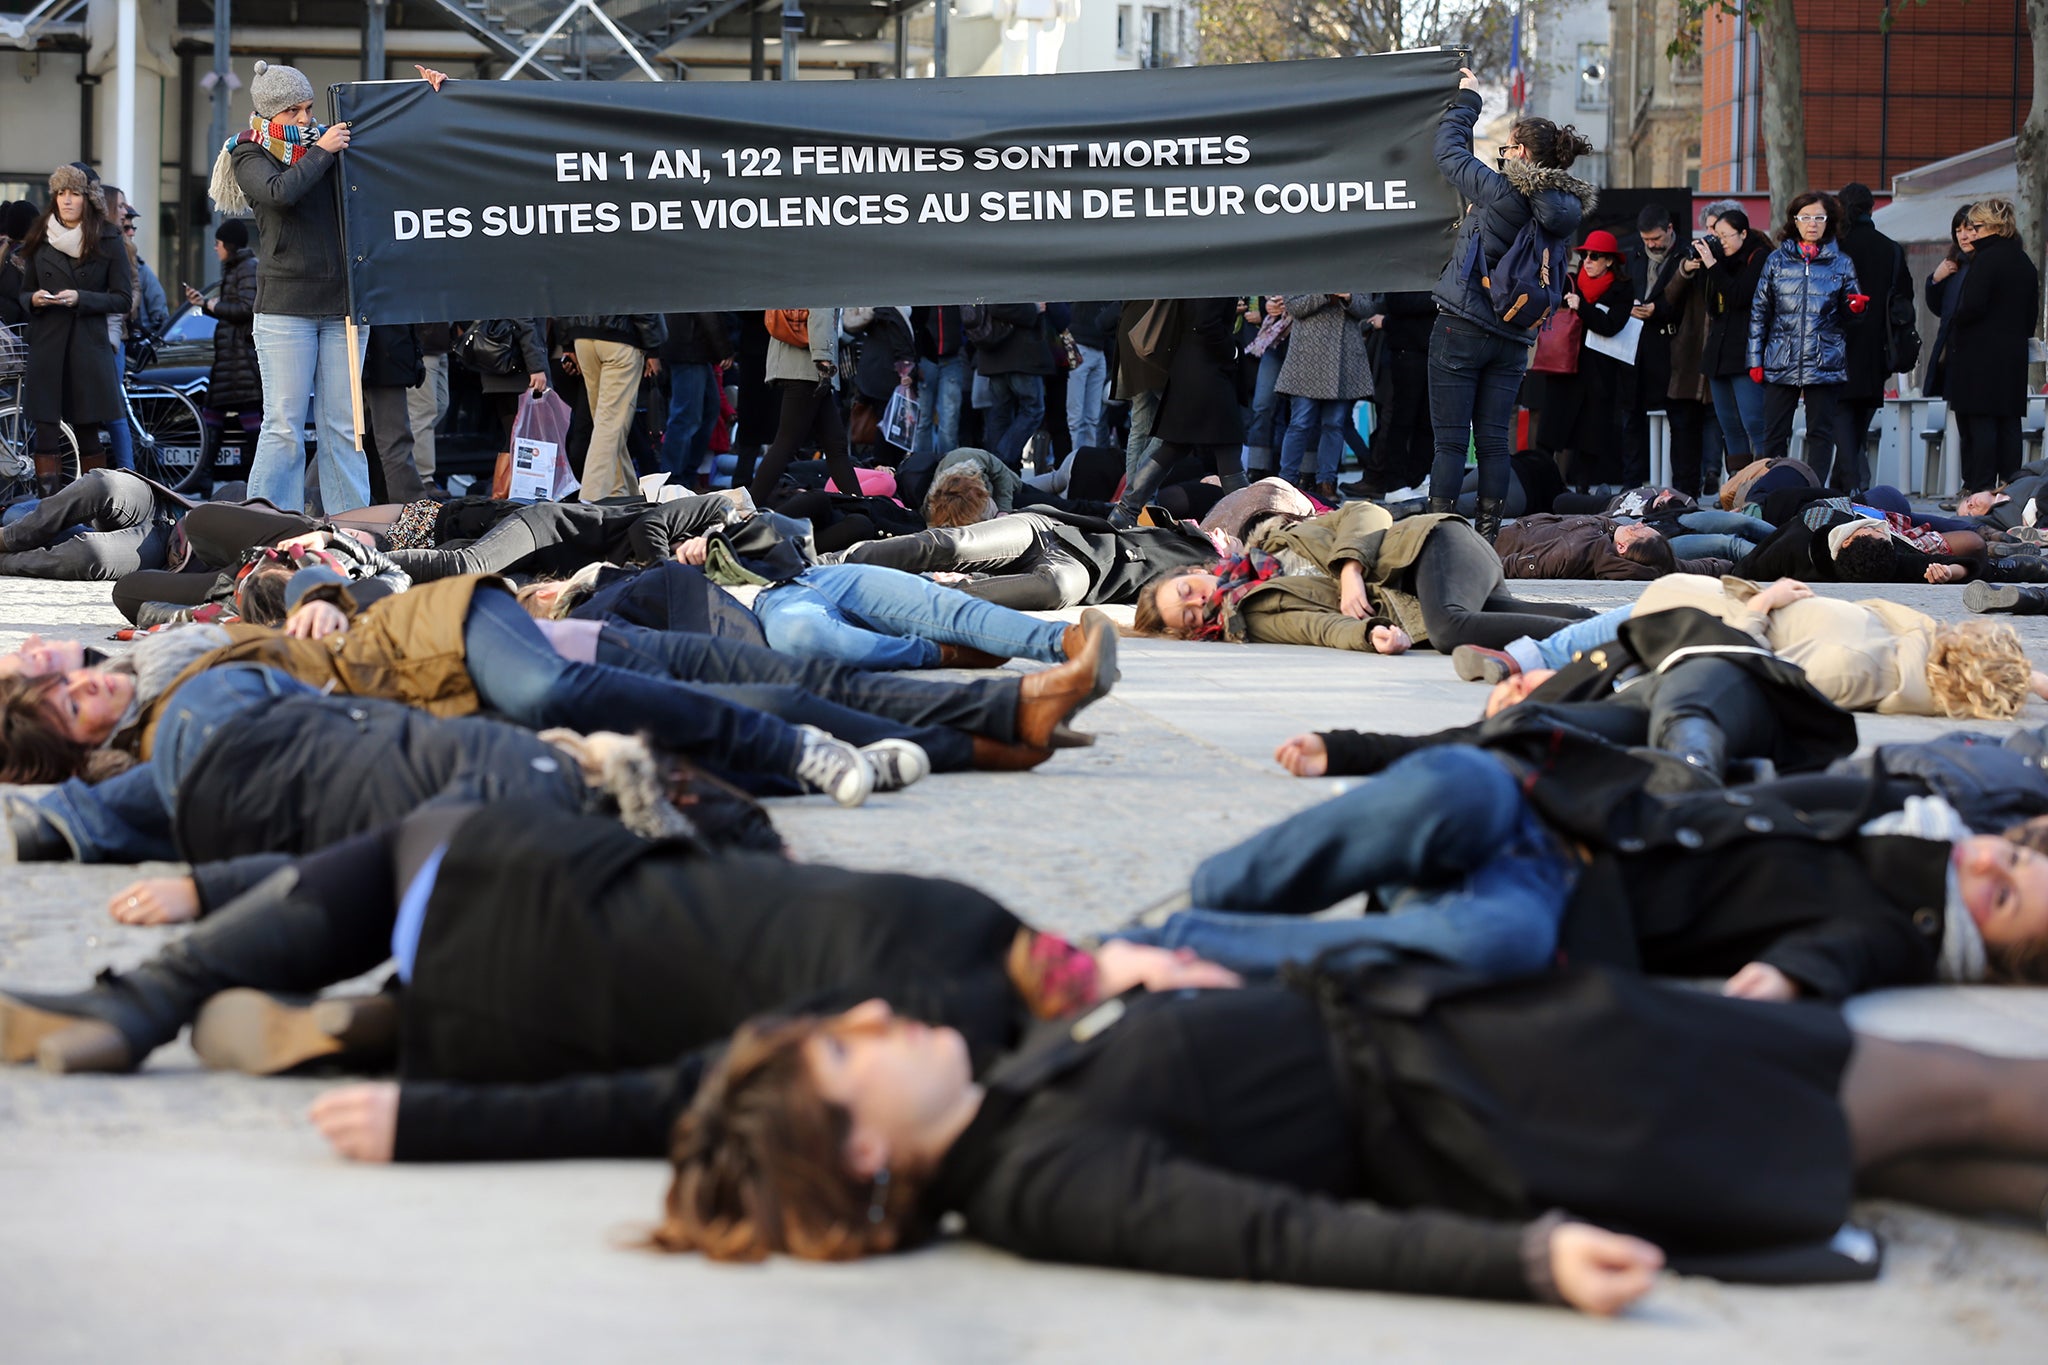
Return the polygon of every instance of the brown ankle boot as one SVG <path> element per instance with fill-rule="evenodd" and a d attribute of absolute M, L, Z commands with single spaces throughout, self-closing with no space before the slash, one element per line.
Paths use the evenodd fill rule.
<path fill-rule="evenodd" d="M 1026 771 L 1034 768 L 1051 758 L 1052 749 L 1003 742 L 982 736 L 972 736 L 972 767 L 984 771 Z"/>
<path fill-rule="evenodd" d="M 940 643 L 938 667 L 972 669 L 990 669 L 999 667 L 1008 662 L 1008 656 L 998 656 L 986 651 L 963 645 Z"/>
<path fill-rule="evenodd" d="M 399 1011 L 397 999 L 387 994 L 293 1002 L 252 989 L 234 988 L 215 995 L 200 1010 L 192 1026 L 191 1046 L 208 1068 L 257 1075 L 274 1075 L 322 1058 L 357 1065 L 387 1064 L 396 1057 Z"/>
<path fill-rule="evenodd" d="M 1071 715 L 1108 693 L 1118 675 L 1116 667 L 1117 630 L 1113 621 L 1104 613 L 1092 609 L 1084 613 L 1080 622 L 1067 630 L 1062 644 L 1070 662 L 1027 675 L 1021 684 L 1016 726 L 1017 741 L 1030 747 L 1051 748 L 1054 733 Z"/>

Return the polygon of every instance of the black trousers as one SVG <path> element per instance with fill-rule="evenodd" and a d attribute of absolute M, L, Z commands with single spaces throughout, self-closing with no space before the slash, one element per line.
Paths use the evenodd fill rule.
<path fill-rule="evenodd" d="M 1811 385 L 1803 389 L 1789 385 L 1765 384 L 1766 449 L 1754 452 L 1757 459 L 1784 458 L 1788 453 L 1794 415 L 1803 393 L 1806 403 L 1807 419 L 1803 460 L 1824 483 L 1828 483 L 1834 458 L 1838 408 L 1844 384 Z"/>
<path fill-rule="evenodd" d="M 860 491 L 856 470 L 848 452 L 847 438 L 836 391 L 828 381 L 777 380 L 781 414 L 774 441 L 763 456 L 757 472 L 743 467 L 736 471 L 735 484 L 747 483 L 757 504 L 764 505 L 803 442 L 806 453 L 812 448 L 823 450 L 830 479 L 843 492 L 858 495 Z"/>
<path fill-rule="evenodd" d="M 937 528 L 913 535 L 866 542 L 846 551 L 845 562 L 894 567 L 911 573 L 954 572 L 993 575 L 968 584 L 967 591 L 979 598 L 1021 611 L 1056 610 L 1080 603 L 1093 582 L 1087 567 L 1051 532 L 1049 521 L 1037 515 L 1014 514 L 964 527 Z"/>
<path fill-rule="evenodd" d="M 2019 473 L 2022 452 L 2021 418 L 1975 413 L 1957 413 L 1961 444 L 1960 461 L 1962 486 L 1967 491 L 1982 491 L 2008 481 Z"/>
<path fill-rule="evenodd" d="M 1711 657 L 1694 657 L 1602 701 L 1544 704 L 1541 711 L 1622 746 L 1658 745 L 1670 723 L 1687 716 L 1712 720 L 1726 736 L 1729 758 L 1771 757 L 1775 752 L 1780 729 L 1770 704 L 1764 686 L 1739 664 Z"/>
<path fill-rule="evenodd" d="M 1411 487 L 1429 474 L 1434 456 L 1434 435 L 1429 412 L 1429 368 L 1427 351 L 1392 351 L 1385 360 L 1381 373 L 1385 388 L 1375 410 L 1381 424 L 1375 432 L 1366 468 L 1369 476 L 1382 490 Z"/>
<path fill-rule="evenodd" d="M 1875 403 L 1864 400 L 1844 400 L 1837 407 L 1835 446 L 1835 466 L 1831 486 L 1846 493 L 1869 488 L 1869 472 L 1865 452 L 1865 445 L 1872 421 L 1882 406 L 1881 400 Z"/>
<path fill-rule="evenodd" d="M 1670 433 L 1670 471 L 1672 486 L 1682 493 L 1696 497 L 1701 490 L 1704 459 L 1705 434 L 1709 425 L 1718 423 L 1710 404 L 1692 400 L 1668 399 L 1665 407 Z"/>
<path fill-rule="evenodd" d="M 1463 643 L 1498 649 L 1522 636 L 1545 638 L 1568 622 L 1588 618 L 1596 613 L 1575 605 L 1523 601 L 1507 592 L 1500 559 L 1488 543 L 1463 522 L 1443 522 L 1432 530 L 1411 573 L 1431 646 L 1446 655 Z"/>

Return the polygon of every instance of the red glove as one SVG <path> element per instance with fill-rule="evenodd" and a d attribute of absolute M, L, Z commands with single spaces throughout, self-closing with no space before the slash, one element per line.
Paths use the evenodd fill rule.
<path fill-rule="evenodd" d="M 1850 313 L 1859 315 L 1864 312 L 1869 302 L 1869 295 L 1859 293 L 1847 296 L 1847 303 Z"/>
<path fill-rule="evenodd" d="M 1760 385 L 1765 382 L 1765 373 L 1763 367 L 1751 367 L 1748 373 L 1752 382 Z"/>

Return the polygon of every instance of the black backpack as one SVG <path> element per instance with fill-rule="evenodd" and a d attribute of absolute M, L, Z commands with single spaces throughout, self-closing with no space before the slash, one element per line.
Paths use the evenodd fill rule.
<path fill-rule="evenodd" d="M 1569 238 L 1544 230 L 1532 213 L 1499 261 L 1488 270 L 1483 258 L 1484 231 L 1475 231 L 1467 278 L 1477 277 L 1501 323 L 1535 332 L 1560 304 L 1565 293 L 1571 244 Z"/>
<path fill-rule="evenodd" d="M 962 324 L 965 337 L 979 348 L 984 349 L 1002 344 L 1015 330 L 1014 325 L 993 318 L 990 308 L 986 305 L 973 304 L 962 307 Z"/>

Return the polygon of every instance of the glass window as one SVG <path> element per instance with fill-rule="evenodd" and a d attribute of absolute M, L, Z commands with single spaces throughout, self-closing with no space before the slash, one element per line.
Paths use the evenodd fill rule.
<path fill-rule="evenodd" d="M 1128 57 L 1132 55 L 1133 19 L 1133 7 L 1129 5 L 1118 5 L 1116 12 L 1116 52 L 1119 57 Z"/>
<path fill-rule="evenodd" d="M 1580 108 L 1605 108 L 1609 101 L 1609 44 L 1589 42 L 1578 44 L 1578 83 L 1576 105 Z"/>

